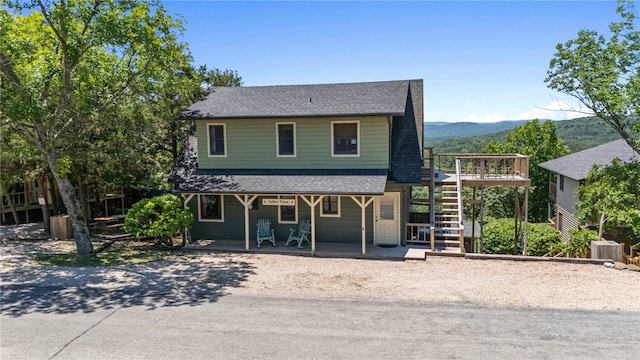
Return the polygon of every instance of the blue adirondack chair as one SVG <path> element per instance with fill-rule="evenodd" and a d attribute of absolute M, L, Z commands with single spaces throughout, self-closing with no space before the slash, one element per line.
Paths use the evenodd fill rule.
<path fill-rule="evenodd" d="M 257 247 L 260 248 L 263 241 L 267 240 L 271 242 L 276 247 L 275 235 L 274 237 L 274 231 L 271 227 L 270 221 L 266 219 L 259 219 L 257 223 L 257 235 L 256 239 L 257 243 Z"/>
<path fill-rule="evenodd" d="M 310 232 L 310 221 L 307 219 L 305 219 L 300 222 L 298 229 L 290 228 L 290 234 L 284 246 L 288 246 L 292 242 L 298 242 L 298 248 L 302 248 L 302 243 L 306 241 L 306 242 L 310 244 L 309 236 Z M 297 229 L 297 236 L 295 234 Z"/>

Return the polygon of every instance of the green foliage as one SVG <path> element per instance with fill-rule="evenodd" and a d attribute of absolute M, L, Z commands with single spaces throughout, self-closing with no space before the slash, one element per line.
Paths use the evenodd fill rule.
<path fill-rule="evenodd" d="M 598 238 L 598 234 L 592 230 L 586 230 L 578 228 L 569 228 L 570 240 L 566 242 L 561 242 L 552 247 L 553 253 L 562 253 L 565 257 L 585 258 L 589 256 L 591 241 L 596 241 Z"/>
<path fill-rule="evenodd" d="M 614 159 L 608 166 L 595 165 L 586 178 L 586 184 L 578 189 L 580 199 L 577 203 L 578 212 L 577 217 L 579 221 L 595 224 L 599 224 L 602 232 L 611 228 L 621 226 L 630 227 L 636 236 L 640 236 L 640 185 L 640 163 L 637 159 L 626 163 L 619 159 Z"/>
<path fill-rule="evenodd" d="M 622 21 L 610 23 L 610 38 L 587 29 L 580 30 L 576 38 L 557 45 L 554 57 L 550 62 L 545 81 L 548 87 L 571 96 L 579 100 L 581 104 L 600 118 L 612 128 L 633 148 L 640 153 L 640 94 L 640 32 L 635 27 L 637 17 L 633 0 L 619 0 L 617 11 Z"/>
<path fill-rule="evenodd" d="M 180 232 L 191 225 L 193 221 L 193 215 L 189 210 L 183 207 L 180 200 L 177 196 L 169 194 L 165 194 L 148 199 L 144 199 L 134 204 L 128 212 L 125 219 L 125 230 L 133 235 L 137 237 L 152 237 L 163 244 L 172 244 L 171 239 L 176 233 Z"/>
<path fill-rule="evenodd" d="M 515 228 L 515 223 L 514 219 L 505 219 L 499 219 L 491 220 L 483 227 L 483 252 L 491 254 L 518 254 L 522 252 L 522 234 L 520 234 L 518 244 L 514 244 Z M 535 224 L 529 223 L 528 228 L 527 255 L 532 256 L 542 256 L 552 252 L 561 242 L 561 234 L 557 230 L 546 224 Z"/>
<path fill-rule="evenodd" d="M 515 226 L 513 219 L 502 218 L 504 219 L 500 219 L 490 220 L 483 228 L 483 234 L 482 245 L 484 253 L 493 254 L 514 254 L 521 253 L 522 249 L 520 244 L 514 244 Z"/>
<path fill-rule="evenodd" d="M 529 224 L 528 227 L 527 255 L 534 256 L 543 256 L 552 253 L 556 246 L 562 243 L 561 233 L 552 227 L 546 224 Z"/>

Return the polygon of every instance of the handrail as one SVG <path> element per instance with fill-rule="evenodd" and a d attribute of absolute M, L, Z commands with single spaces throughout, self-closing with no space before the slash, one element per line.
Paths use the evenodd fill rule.
<path fill-rule="evenodd" d="M 458 220 L 460 247 L 460 251 L 464 252 L 464 235 L 463 214 L 462 187 L 461 172 L 460 174 L 461 168 L 461 159 L 456 157 L 456 174 L 457 190 L 458 212 Z"/>

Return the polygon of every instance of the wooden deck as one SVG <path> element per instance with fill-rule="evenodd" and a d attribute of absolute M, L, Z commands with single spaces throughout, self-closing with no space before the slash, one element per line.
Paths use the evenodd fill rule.
<path fill-rule="evenodd" d="M 528 187 L 532 184 L 529 175 L 529 157 L 518 154 L 432 154 L 430 158 L 424 160 L 425 168 L 422 181 L 424 186 L 429 186 L 432 180 L 435 185 L 439 185 L 456 181 L 458 172 L 463 186 L 475 187 L 480 186 L 493 186 Z M 459 162 L 459 170 L 455 169 Z"/>

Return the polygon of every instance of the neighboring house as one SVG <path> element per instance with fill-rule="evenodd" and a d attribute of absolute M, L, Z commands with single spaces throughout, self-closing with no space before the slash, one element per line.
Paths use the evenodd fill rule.
<path fill-rule="evenodd" d="M 296 228 L 304 218 L 311 221 L 310 247 L 315 251 L 316 243 L 361 243 L 363 254 L 367 244 L 400 245 L 409 215 L 410 186 L 421 184 L 423 117 L 423 80 L 309 85 L 214 88 L 208 96 L 192 105 L 181 114 L 180 119 L 194 122 L 193 131 L 180 161 L 169 178 L 195 216 L 191 232 L 192 239 L 217 239 L 244 240 L 246 247 L 255 246 L 256 224 L 259 219 L 268 219 L 271 223 L 279 246 L 283 246 L 292 228 Z"/>
<path fill-rule="evenodd" d="M 616 158 L 626 161 L 639 156 L 624 140 L 621 139 L 545 162 L 537 165 L 549 171 L 549 218 L 555 217 L 556 228 L 563 233 L 563 240 L 568 240 L 568 229 L 577 227 L 579 225 L 574 214 L 578 211 L 576 207 L 578 187 L 583 184 L 594 164 L 605 165 L 610 163 Z"/>

